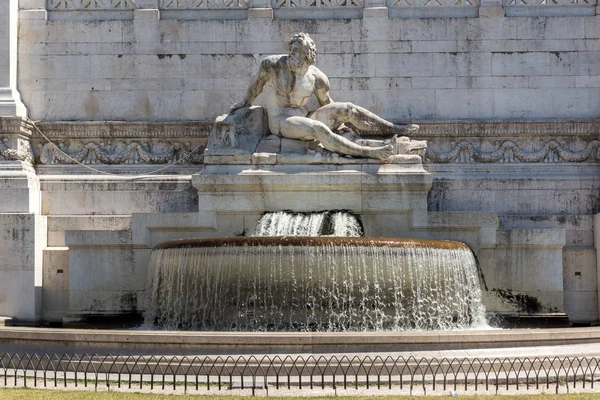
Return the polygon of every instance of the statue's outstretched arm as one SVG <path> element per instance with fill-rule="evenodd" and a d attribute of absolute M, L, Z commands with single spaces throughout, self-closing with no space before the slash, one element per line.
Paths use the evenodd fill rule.
<path fill-rule="evenodd" d="M 230 112 L 234 112 L 238 109 L 251 105 L 252 103 L 261 92 L 264 86 L 271 76 L 273 71 L 272 61 L 267 58 L 261 62 L 258 73 L 254 76 L 250 85 L 247 90 L 246 96 L 242 102 L 239 102 L 231 106 Z"/>

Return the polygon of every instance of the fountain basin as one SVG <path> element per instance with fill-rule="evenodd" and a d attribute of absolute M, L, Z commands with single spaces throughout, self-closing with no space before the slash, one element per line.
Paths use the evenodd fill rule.
<path fill-rule="evenodd" d="M 469 328 L 484 322 L 484 316 L 478 272 L 474 258 L 468 246 L 458 242 L 417 240 L 334 237 L 235 237 L 231 238 L 180 240 L 160 244 L 154 248 L 151 258 L 147 291 L 149 295 L 146 322 L 165 329 L 236 331 L 393 331 Z"/>

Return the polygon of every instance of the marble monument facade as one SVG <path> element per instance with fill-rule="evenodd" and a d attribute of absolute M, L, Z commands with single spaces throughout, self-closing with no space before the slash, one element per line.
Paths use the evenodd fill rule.
<path fill-rule="evenodd" d="M 572 323 L 598 322 L 600 202 L 600 57 L 600 23 L 595 0 L 553 5 L 493 0 L 424 3 L 395 1 L 273 1 L 139 0 L 90 2 L 77 0 L 8 0 L 0 9 L 0 100 L 0 249 L 0 314 L 26 322 L 141 313 L 147 260 L 152 246 L 166 239 L 250 234 L 261 212 L 293 208 L 299 211 L 317 211 L 333 207 L 360 213 L 367 235 L 462 240 L 474 249 L 486 277 L 488 310 L 510 314 L 567 314 Z M 421 129 L 410 139 L 428 141 L 420 164 L 392 165 L 341 157 L 325 162 L 306 161 L 311 149 L 280 137 L 265 142 L 243 162 L 225 161 L 225 154 L 204 151 L 214 120 L 243 98 L 251 79 L 267 55 L 287 52 L 290 36 L 308 31 L 318 47 L 316 64 L 329 78 L 332 98 L 359 105 L 395 123 L 417 123 Z M 174 164 L 146 178 L 137 176 Z"/>

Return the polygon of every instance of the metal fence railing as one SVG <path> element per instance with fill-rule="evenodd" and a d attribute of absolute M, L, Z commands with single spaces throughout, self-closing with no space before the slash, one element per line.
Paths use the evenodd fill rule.
<path fill-rule="evenodd" d="M 376 389 L 426 393 L 451 390 L 470 391 L 528 390 L 533 389 L 559 392 L 559 388 L 593 390 L 600 377 L 600 358 L 590 357 L 482 358 L 427 358 L 380 356 L 306 356 L 302 355 L 288 356 L 140 356 L 29 354 L 6 354 L 0 354 L 0 387 L 51 387 L 105 389 L 132 389 L 196 391 L 207 391 L 229 389 L 249 389 L 253 395 L 257 389 L 271 390 Z"/>

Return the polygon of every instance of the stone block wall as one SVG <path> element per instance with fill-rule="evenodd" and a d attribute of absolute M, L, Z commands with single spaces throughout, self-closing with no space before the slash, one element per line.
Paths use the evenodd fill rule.
<path fill-rule="evenodd" d="M 394 7 L 374 7 L 368 1 L 359 14 L 341 20 L 326 9 L 299 9 L 294 17 L 327 19 L 288 19 L 269 8 L 247 8 L 243 19 L 235 19 L 224 10 L 219 14 L 206 14 L 209 10 L 178 10 L 178 19 L 172 19 L 171 9 L 89 10 L 62 10 L 53 2 L 38 2 L 22 2 L 19 24 L 18 86 L 33 120 L 194 120 L 211 121 L 234 102 L 242 99 L 249 81 L 263 55 L 286 52 L 288 39 L 296 32 L 306 31 L 315 39 L 318 51 L 317 66 L 330 77 L 333 99 L 354 102 L 393 120 L 510 119 L 588 119 L 600 116 L 600 17 L 595 15 L 573 16 L 572 8 L 564 6 L 560 17 L 508 17 L 497 15 L 468 18 L 391 18 Z M 444 7 L 448 17 L 453 15 L 449 7 Z"/>

